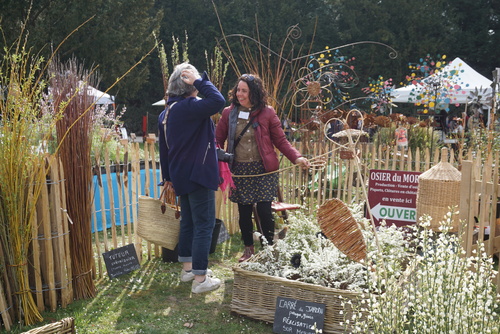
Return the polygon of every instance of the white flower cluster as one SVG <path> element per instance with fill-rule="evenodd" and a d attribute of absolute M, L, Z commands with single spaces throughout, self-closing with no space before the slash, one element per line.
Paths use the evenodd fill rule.
<path fill-rule="evenodd" d="M 482 245 L 478 245 L 479 251 L 469 257 L 465 256 L 459 236 L 448 232 L 452 222 L 452 214 L 445 216 L 444 228 L 440 234 L 424 227 L 430 225 L 430 217 L 423 217 L 419 225 L 423 227 L 416 232 L 417 253 L 411 260 L 404 274 L 399 277 L 375 274 L 369 285 L 370 294 L 365 294 L 366 298 L 361 304 L 355 305 L 347 301 L 343 308 L 355 309 L 355 319 L 346 316 L 344 326 L 352 333 L 500 333 L 500 318 L 498 312 L 500 308 L 500 297 L 492 280 L 496 274 L 492 259 L 485 254 Z M 361 314 L 368 315 L 362 319 Z"/>
<path fill-rule="evenodd" d="M 289 227 L 286 238 L 277 241 L 274 246 L 264 248 L 257 256 L 255 262 L 247 262 L 240 264 L 243 269 L 270 275 L 328 287 L 357 291 L 367 288 L 367 272 L 369 272 L 367 265 L 353 261 L 337 249 L 331 241 L 321 235 L 321 230 L 315 218 L 306 216 L 299 212 L 289 216 Z M 401 264 L 408 254 L 406 246 L 405 233 L 401 228 L 381 226 L 377 229 L 377 234 L 384 258 L 384 265 L 389 273 L 398 275 L 401 271 Z M 369 263 L 376 263 L 376 258 L 379 254 L 375 246 L 373 229 L 370 224 L 362 215 L 362 206 L 356 206 L 351 208 L 356 221 L 360 224 L 367 243 Z"/>

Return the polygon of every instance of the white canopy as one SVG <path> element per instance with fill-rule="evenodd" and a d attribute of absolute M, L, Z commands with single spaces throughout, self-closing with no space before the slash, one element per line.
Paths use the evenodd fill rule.
<path fill-rule="evenodd" d="M 112 96 L 93 87 L 89 86 L 87 86 L 87 94 L 95 97 L 96 104 L 101 105 L 114 104 L 114 96 Z"/>
<path fill-rule="evenodd" d="M 161 100 L 160 100 L 152 104 L 154 106 L 165 106 L 165 100 L 163 99 Z M 197 98 L 199 98 L 198 96 Z"/>
<path fill-rule="evenodd" d="M 392 93 L 392 102 L 397 103 L 415 103 L 421 101 L 423 96 L 428 97 L 433 94 L 434 87 L 433 83 L 439 82 L 439 89 L 436 89 L 436 96 L 435 101 L 436 105 L 451 104 L 464 104 L 471 100 L 470 94 L 478 90 L 486 90 L 486 96 L 491 95 L 492 91 L 491 85 L 492 81 L 480 74 L 459 58 L 455 58 L 452 62 L 444 66 L 442 70 L 422 80 L 421 82 L 396 89 Z"/>
<path fill-rule="evenodd" d="M 163 99 L 161 100 L 156 102 L 151 105 L 155 106 L 165 106 L 165 100 Z"/>
<path fill-rule="evenodd" d="M 105 105 L 114 104 L 114 96 L 111 95 L 101 91 L 89 85 L 88 87 L 87 85 L 87 95 L 92 96 L 94 96 L 95 103 L 99 105 Z M 83 81 L 80 81 L 80 86 L 84 85 Z"/>

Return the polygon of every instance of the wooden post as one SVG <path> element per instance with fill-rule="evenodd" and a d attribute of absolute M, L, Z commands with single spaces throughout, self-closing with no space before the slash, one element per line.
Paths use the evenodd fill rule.
<path fill-rule="evenodd" d="M 70 240 L 66 199 L 66 189 L 64 183 L 66 179 L 64 175 L 64 171 L 61 160 L 58 160 L 53 164 L 59 167 L 53 170 L 56 172 L 58 182 L 55 189 L 58 193 L 59 201 L 58 205 L 60 208 L 60 220 L 58 220 L 56 225 L 57 227 L 58 238 L 56 239 L 58 252 L 60 259 L 59 278 L 61 293 L 61 306 L 64 308 L 73 301 L 72 268 L 70 245 Z"/>
<path fill-rule="evenodd" d="M 107 185 L 108 193 L 108 197 L 110 208 L 109 213 L 110 211 L 111 225 L 111 231 L 113 247 L 116 249 L 118 247 L 117 243 L 116 222 L 115 209 L 113 189 L 113 184 L 111 174 L 109 152 L 106 146 L 104 147 L 105 159 L 105 165 Z M 107 235 L 106 230 L 103 226 L 104 235 Z"/>
<path fill-rule="evenodd" d="M 99 162 L 97 166 L 98 173 L 97 178 L 99 178 L 100 179 L 98 183 L 99 187 L 100 203 L 101 209 L 100 215 L 101 213 L 101 225 L 103 236 L 104 251 L 106 252 L 109 251 L 108 240 L 106 230 L 107 232 L 107 225 L 106 208 L 105 199 L 104 188 L 102 184 L 102 176 L 100 168 L 101 168 Z"/>
<path fill-rule="evenodd" d="M 55 274 L 54 253 L 57 249 L 55 249 L 52 240 L 52 230 L 51 221 L 53 220 L 57 221 L 57 215 L 60 215 L 60 208 L 56 205 L 60 203 L 56 198 L 57 190 L 52 187 L 47 200 L 47 205 L 48 213 L 44 220 L 43 229 L 43 234 L 45 250 L 46 270 L 46 283 L 48 286 L 48 292 L 50 309 L 53 313 L 57 307 L 57 298 L 55 282 Z M 51 182 L 55 185 L 58 180 L 54 173 L 53 168 L 55 164 L 51 160 L 49 173 Z"/>
<path fill-rule="evenodd" d="M 131 199 L 129 193 L 130 186 L 129 181 L 129 173 L 128 168 L 129 162 L 128 158 L 129 156 L 128 147 L 128 142 L 124 144 L 124 170 L 123 183 L 124 187 L 125 207 L 125 216 L 127 223 L 127 229 L 128 243 L 133 243 L 132 224 L 133 222 L 131 218 L 131 205 L 132 207 Z"/>
<path fill-rule="evenodd" d="M 99 278 L 102 278 L 103 274 L 103 269 L 101 255 L 100 257 L 101 251 L 101 243 L 99 239 L 99 235 L 97 221 L 97 213 L 95 207 L 95 187 L 92 188 L 92 194 L 93 192 L 92 198 L 94 198 L 93 216 L 94 222 L 94 241 L 96 249 L 97 257 L 97 269 Z"/>
<path fill-rule="evenodd" d="M 132 218 L 135 225 L 137 222 L 137 205 L 138 195 L 140 192 L 138 189 L 141 181 L 137 179 L 139 174 L 140 179 L 139 151 L 139 147 L 138 143 L 133 143 L 132 146 L 131 162 L 132 178 L 132 191 L 131 189 L 132 197 L 131 203 L 132 205 Z M 143 260 L 142 259 L 142 239 L 137 235 L 136 228 L 134 228 L 134 243 L 136 247 L 136 251 L 139 261 Z M 133 226 L 136 227 L 136 225 Z"/>
<path fill-rule="evenodd" d="M 459 233 L 463 235 L 463 248 L 465 249 L 467 257 L 471 256 L 472 248 L 471 249 L 474 226 L 474 211 L 470 208 L 474 203 L 475 174 L 474 169 L 473 162 L 465 159 L 462 166 L 462 176 L 460 188 L 460 209 L 459 207 L 460 220 L 466 222 L 465 227 L 460 226 Z M 465 231 L 460 229 L 465 228 Z"/>
<path fill-rule="evenodd" d="M 149 153 L 151 161 L 151 169 L 147 171 L 147 174 L 152 173 L 152 178 L 153 192 L 152 196 L 155 198 L 159 198 L 158 188 L 157 184 L 158 184 L 157 172 L 156 163 L 156 152 L 155 148 L 156 144 L 156 136 L 153 132 L 148 135 L 147 141 L 149 145 Z M 154 247 L 155 254 L 160 257 L 161 257 L 161 250 L 159 246 L 155 244 Z"/>
<path fill-rule="evenodd" d="M 120 162 L 120 147 L 121 146 L 117 145 L 116 150 L 115 164 L 116 168 L 115 172 L 116 176 L 116 180 L 118 197 L 118 218 L 120 221 L 120 227 L 121 233 L 122 245 L 123 247 L 126 243 L 125 223 L 123 198 L 123 189 L 122 182 L 123 178 L 122 173 L 124 169 Z"/>
<path fill-rule="evenodd" d="M 41 187 L 39 197 L 36 206 L 36 210 L 35 215 L 37 217 L 33 220 L 37 223 L 32 227 L 32 232 L 33 264 L 33 273 L 35 284 L 35 296 L 37 307 L 40 312 L 44 311 L 45 308 L 43 295 L 42 272 L 43 268 L 42 267 L 41 259 L 43 255 L 40 249 L 40 245 L 39 228 L 43 223 L 44 216 L 45 212 L 48 213 L 48 202 L 45 203 L 45 207 L 42 203 L 43 200 L 48 201 L 48 196 L 47 183 Z M 2 285 L 0 284 L 0 290 Z"/>

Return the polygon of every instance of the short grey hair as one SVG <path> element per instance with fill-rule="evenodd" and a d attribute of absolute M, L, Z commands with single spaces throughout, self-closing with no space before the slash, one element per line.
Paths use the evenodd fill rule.
<path fill-rule="evenodd" d="M 192 65 L 186 62 L 176 65 L 169 79 L 168 87 L 166 92 L 168 96 L 172 97 L 181 96 L 188 96 L 192 94 L 197 89 L 192 85 L 186 84 L 181 77 L 181 72 L 184 70 L 189 69 L 193 71 L 199 76 L 198 70 Z"/>

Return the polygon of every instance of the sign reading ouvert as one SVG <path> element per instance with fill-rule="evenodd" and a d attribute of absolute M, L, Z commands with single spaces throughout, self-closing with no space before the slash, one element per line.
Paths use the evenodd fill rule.
<path fill-rule="evenodd" d="M 403 226 L 415 224 L 417 220 L 416 209 L 416 202 L 418 186 L 418 178 L 421 173 L 419 172 L 380 170 L 370 170 L 368 200 L 372 215 L 376 224 L 380 224 L 381 220 L 385 220 L 388 225 L 394 224 L 397 226 Z"/>

